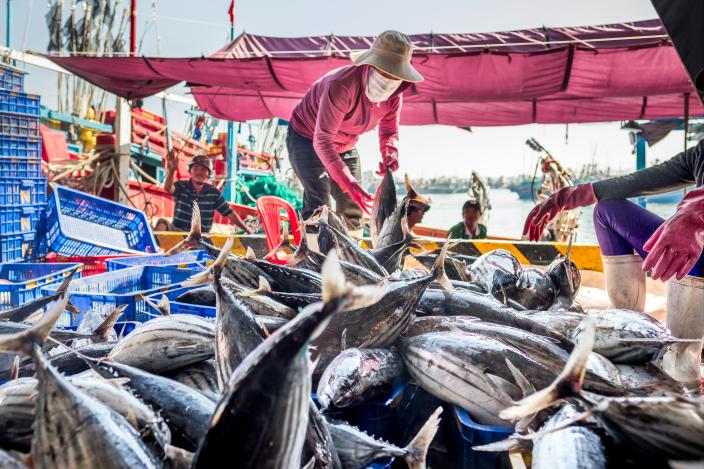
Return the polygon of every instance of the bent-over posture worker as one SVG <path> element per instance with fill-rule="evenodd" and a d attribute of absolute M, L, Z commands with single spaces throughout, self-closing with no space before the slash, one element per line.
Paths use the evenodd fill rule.
<path fill-rule="evenodd" d="M 613 307 L 643 311 L 645 302 L 645 272 L 651 270 L 652 278 L 667 281 L 667 326 L 677 338 L 702 339 L 704 332 L 704 261 L 702 254 L 704 244 L 704 139 L 697 145 L 663 163 L 624 176 L 562 189 L 534 208 L 526 219 L 524 230 L 531 240 L 538 240 L 546 225 L 561 211 L 595 204 L 594 221 L 598 242 L 601 248 L 608 295 Z M 689 387 L 699 387 L 702 340 L 695 343 L 670 345 L 663 357 L 663 367 L 671 376 Z M 689 186 L 694 183 L 698 187 L 689 192 L 677 206 L 675 214 L 666 221 L 626 198 L 651 195 Z"/>
<path fill-rule="evenodd" d="M 173 182 L 178 165 L 178 160 L 176 152 L 172 150 L 167 155 L 167 171 L 164 183 L 164 189 L 174 195 L 174 213 L 172 225 L 175 229 L 188 232 L 190 228 L 194 201 L 198 203 L 201 217 L 201 229 L 203 233 L 208 233 L 212 227 L 215 210 L 248 233 L 252 232 L 227 203 L 220 190 L 208 183 L 212 170 L 212 164 L 211 159 L 204 155 L 194 156 L 188 163 L 190 179 Z"/>
<path fill-rule="evenodd" d="M 351 56 L 353 64 L 333 70 L 314 83 L 292 113 L 287 140 L 287 146 L 292 167 L 304 187 L 302 216 L 307 219 L 318 206 L 330 205 L 330 194 L 335 200 L 337 213 L 351 230 L 360 230 L 363 211 L 370 213 L 373 199 L 360 185 L 361 173 L 359 158 L 355 145 L 360 135 L 378 127 L 382 160 L 379 165 L 380 172 L 387 167 L 394 171 L 398 169 L 398 143 L 401 94 L 411 83 L 422 81 L 422 77 L 411 65 L 412 43 L 406 35 L 396 31 L 385 31 L 376 38 L 371 49 Z"/>

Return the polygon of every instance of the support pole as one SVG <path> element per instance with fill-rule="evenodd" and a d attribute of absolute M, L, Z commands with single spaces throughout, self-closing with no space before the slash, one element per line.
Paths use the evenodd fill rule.
<path fill-rule="evenodd" d="M 11 0 L 6 0 L 6 33 L 5 44 L 7 48 L 11 48 Z"/>
<path fill-rule="evenodd" d="M 130 21 L 130 56 L 136 56 L 137 46 L 137 28 L 136 24 L 137 8 L 137 0 L 131 0 Z"/>
<path fill-rule="evenodd" d="M 223 194 L 225 199 L 231 202 L 239 203 L 237 195 L 235 178 L 237 177 L 237 163 L 236 159 L 238 158 L 235 140 L 234 125 L 233 121 L 228 121 L 227 126 L 227 141 L 226 145 L 227 149 L 226 158 L 227 167 L 226 176 L 226 181 Z M 230 41 L 234 41 L 234 1 L 231 5 L 230 20 L 231 18 L 229 35 Z"/>
<path fill-rule="evenodd" d="M 638 171 L 642 170 L 646 168 L 646 141 L 641 135 L 637 136 L 636 151 L 636 170 Z M 644 197 L 640 197 L 638 200 L 639 205 L 646 208 L 646 200 Z"/>
<path fill-rule="evenodd" d="M 131 160 L 131 109 L 127 100 L 118 97 L 116 101 L 115 134 L 115 153 L 114 162 L 119 176 L 116 181 L 127 191 L 129 191 L 129 164 Z M 127 199 L 121 190 L 117 186 L 114 189 L 114 200 L 120 203 L 127 204 Z"/>

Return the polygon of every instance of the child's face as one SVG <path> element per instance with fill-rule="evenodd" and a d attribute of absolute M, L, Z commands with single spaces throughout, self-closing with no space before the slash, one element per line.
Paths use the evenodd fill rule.
<path fill-rule="evenodd" d="M 158 222 L 156 226 L 155 231 L 168 231 L 168 225 L 164 222 Z"/>

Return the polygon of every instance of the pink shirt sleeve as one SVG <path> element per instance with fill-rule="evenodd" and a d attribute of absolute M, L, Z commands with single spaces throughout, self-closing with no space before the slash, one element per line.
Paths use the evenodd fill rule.
<path fill-rule="evenodd" d="M 313 142 L 313 146 L 318 156 L 330 175 L 343 191 L 347 191 L 348 187 L 356 181 L 336 150 L 333 143 L 345 115 L 348 111 L 351 99 L 349 91 L 344 86 L 333 81 L 320 97 Z"/>
<path fill-rule="evenodd" d="M 398 152 L 399 126 L 401 102 L 403 98 L 399 95 L 389 99 L 389 110 L 379 123 L 378 134 L 379 132 L 380 149 L 381 155 L 385 156 L 392 152 Z"/>

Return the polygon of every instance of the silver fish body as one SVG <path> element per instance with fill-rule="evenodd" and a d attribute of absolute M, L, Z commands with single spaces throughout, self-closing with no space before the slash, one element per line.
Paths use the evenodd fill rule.
<path fill-rule="evenodd" d="M 25 452 L 29 451 L 33 432 L 32 426 L 35 419 L 36 379 L 27 377 L 7 382 L 0 386 L 0 444 L 3 448 L 14 449 Z"/>
<path fill-rule="evenodd" d="M 376 246 L 378 236 L 387 219 L 391 216 L 397 205 L 397 200 L 395 186 L 391 170 L 385 172 L 379 185 L 375 193 L 370 222 L 370 232 L 373 245 Z"/>
<path fill-rule="evenodd" d="M 397 350 L 391 349 L 350 348 L 343 351 L 330 363 L 323 373 L 318 385 L 317 396 L 322 409 L 332 406 L 342 408 L 369 400 L 373 400 L 382 396 L 389 395 L 395 386 L 400 384 L 405 379 L 405 368 L 402 357 Z"/>
<path fill-rule="evenodd" d="M 124 385 L 146 404 L 159 411 L 171 430 L 171 435 L 174 445 L 190 451 L 196 448 L 197 444 L 207 430 L 209 421 L 215 407 L 214 402 L 198 391 L 173 380 L 144 371 L 137 368 L 114 362 L 102 361 L 93 364 L 94 369 L 105 378 L 127 378 L 128 380 Z"/>
<path fill-rule="evenodd" d="M 400 347 L 406 367 L 411 377 L 426 391 L 441 399 L 466 409 L 479 423 L 502 426 L 509 426 L 507 422 L 498 417 L 499 412 L 520 396 L 521 392 L 506 363 L 507 359 L 524 374 L 527 379 L 536 386 L 540 386 L 550 381 L 556 375 L 522 352 L 502 342 L 482 335 L 460 332 L 441 332 L 401 338 Z"/>
<path fill-rule="evenodd" d="M 184 314 L 175 314 L 168 316 L 155 318 L 142 324 L 130 334 L 119 341 L 107 357 L 111 360 L 155 373 L 162 373 L 173 370 L 214 357 L 214 349 L 215 325 L 206 319 L 194 315 Z"/>
<path fill-rule="evenodd" d="M 501 249 L 497 249 L 486 253 L 477 258 L 475 262 L 469 267 L 469 280 L 478 284 L 485 290 L 497 298 L 501 299 L 505 291 L 515 286 L 518 281 L 521 270 L 521 266 L 518 260 L 508 251 Z"/>
<path fill-rule="evenodd" d="M 212 400 L 216 401 L 219 394 L 219 388 L 217 378 L 216 366 L 214 360 L 206 360 L 199 363 L 193 364 L 178 370 L 169 373 L 165 376 L 201 392 Z"/>
<path fill-rule="evenodd" d="M 387 276 L 388 273 L 370 252 L 360 246 L 355 240 L 331 227 L 328 223 L 321 219 L 319 227 L 319 241 L 325 241 L 324 245 L 328 245 L 332 248 L 334 247 L 339 253 L 341 259 L 350 263 L 356 264 L 369 270 L 383 277 Z"/>
<path fill-rule="evenodd" d="M 554 310 L 550 309 L 546 311 L 527 311 L 522 313 L 525 317 L 534 322 L 538 323 L 559 333 L 565 337 L 570 337 L 573 332 L 586 316 L 583 312 L 567 311 L 560 309 Z"/>
<path fill-rule="evenodd" d="M 672 338 L 667 329 L 659 322 L 647 314 L 628 310 L 605 310 L 590 313 L 588 317 L 596 326 L 596 333 L 594 345 L 594 351 L 608 358 L 615 363 L 630 364 L 643 364 L 651 361 L 659 351 L 661 347 L 669 343 Z M 577 342 L 583 333 L 585 327 L 583 321 L 571 334 L 571 339 Z"/>
<path fill-rule="evenodd" d="M 603 469 L 607 467 L 604 447 L 598 435 L 586 426 L 572 426 L 567 428 L 543 435 L 534 441 L 532 453 L 532 467 L 536 469 Z M 563 422 L 576 416 L 577 412 L 574 407 L 568 404 L 558 411 L 540 430 L 545 431 L 555 428 Z"/>
<path fill-rule="evenodd" d="M 567 257 L 560 255 L 545 269 L 546 274 L 551 277 L 558 290 L 559 294 L 573 300 L 576 296 L 581 285 L 581 274 L 575 263 Z"/>
<path fill-rule="evenodd" d="M 525 308 L 531 310 L 544 310 L 552 305 L 557 295 L 557 289 L 551 277 L 537 269 L 531 268 L 520 270 L 518 280 L 513 288 L 507 288 L 507 298 L 514 300 Z"/>

